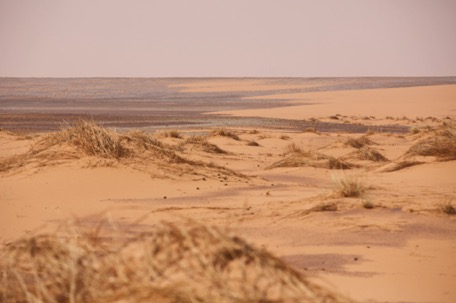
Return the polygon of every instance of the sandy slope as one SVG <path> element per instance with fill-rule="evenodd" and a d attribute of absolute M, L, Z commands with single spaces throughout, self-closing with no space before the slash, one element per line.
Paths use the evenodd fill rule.
<path fill-rule="evenodd" d="M 210 135 L 206 139 L 224 150 L 225 154 L 203 151 L 200 146 L 184 143 L 188 136 L 182 131 L 182 138 L 156 138 L 171 146 L 184 146 L 176 152 L 187 160 L 214 164 L 244 175 L 236 175 L 210 167 L 195 167 L 190 171 L 177 169 L 155 159 L 142 159 L 140 165 L 136 162 L 111 161 L 97 163 L 95 158 L 82 155 L 78 159 L 60 160 L 42 165 L 36 162 L 0 173 L 0 240 L 6 242 L 42 227 L 46 230 L 53 230 L 58 223 L 75 217 L 84 222 L 95 222 L 98 214 L 103 213 L 119 226 L 142 218 L 140 226 L 147 227 L 163 220 L 179 221 L 183 217 L 231 229 L 257 246 L 265 248 L 321 283 L 362 302 L 454 302 L 456 298 L 456 240 L 456 217 L 443 213 L 439 208 L 445 203 L 456 204 L 456 161 L 440 161 L 434 157 L 405 157 L 407 150 L 429 134 L 425 131 L 404 135 L 381 133 L 369 134 L 370 146 L 384 155 L 389 160 L 378 162 L 360 159 L 355 148 L 346 144 L 347 139 L 362 135 L 306 132 L 302 133 L 262 129 L 232 129 L 241 139 Z M 342 115 L 453 116 L 455 86 L 433 87 L 318 93 L 325 100 L 337 96 L 343 96 L 331 105 L 306 105 L 271 111 L 267 110 L 255 111 L 255 115 L 294 118 L 328 116 L 338 113 Z M 276 163 L 294 155 L 290 150 L 291 143 L 305 151 L 311 150 L 352 163 L 358 167 L 343 171 L 327 168 L 321 160 L 295 166 L 270 168 Z M 359 176 L 368 188 L 363 197 L 347 198 L 335 194 L 334 176 L 344 177 L 348 175 Z M 21 137 L 0 131 L 0 159 L 25 152 L 37 138 Z M 422 164 L 386 173 L 384 167 L 405 159 L 419 160 Z M 381 100 L 391 97 L 377 108 L 362 106 L 365 100 Z M 422 120 L 417 126 L 440 125 L 442 121 Z M 430 97 L 443 96 L 439 107 Z M 399 104 L 406 107 L 402 113 L 395 105 Z M 306 96 L 288 96 L 302 101 Z M 374 207 L 369 209 L 363 207 L 367 202 Z M 236 114 L 249 115 L 254 112 L 238 112 Z M 252 146 L 248 142 L 256 142 L 260 146 Z M 409 106 L 413 99 L 418 106 Z M 148 166 L 147 162 L 153 160 L 155 164 Z M 395 120 L 406 125 L 407 121 Z"/>
<path fill-rule="evenodd" d="M 349 116 L 374 116 L 378 118 L 384 118 L 388 116 L 413 118 L 432 116 L 442 118 L 447 116 L 456 117 L 456 85 L 443 85 L 439 86 L 429 86 L 405 88 L 374 89 L 364 90 L 335 91 L 289 94 L 277 94 L 255 97 L 259 99 L 288 99 L 293 106 L 272 109 L 228 111 L 218 113 L 238 116 L 253 116 L 292 119 L 304 119 L 326 117 L 337 114 Z"/>

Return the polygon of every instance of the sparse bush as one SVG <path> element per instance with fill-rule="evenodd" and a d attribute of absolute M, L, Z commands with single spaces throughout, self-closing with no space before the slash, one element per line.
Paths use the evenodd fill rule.
<path fill-rule="evenodd" d="M 352 175 L 348 175 L 340 176 L 333 175 L 332 179 L 336 187 L 335 192 L 339 195 L 345 197 L 358 197 L 362 196 L 365 192 L 367 188 L 365 184 L 359 176 Z"/>
<path fill-rule="evenodd" d="M 304 129 L 303 133 L 304 132 L 316 133 L 317 131 L 315 127 L 309 127 L 305 129 Z"/>
<path fill-rule="evenodd" d="M 226 129 L 222 128 L 218 129 L 213 130 L 211 134 L 214 136 L 222 136 L 231 138 L 237 141 L 241 140 L 240 139 L 239 136 L 232 132 Z"/>
<path fill-rule="evenodd" d="M 358 138 L 353 138 L 351 137 L 346 140 L 345 143 L 347 145 L 358 149 L 363 147 L 366 145 L 370 145 L 374 144 L 372 140 L 365 136 L 362 136 Z"/>
<path fill-rule="evenodd" d="M 36 153 L 48 149 L 60 144 L 69 144 L 76 147 L 85 154 L 107 158 L 123 158 L 129 156 L 130 153 L 128 149 L 122 146 L 120 138 L 117 134 L 102 127 L 93 122 L 81 120 L 74 126 L 58 132 L 52 133 L 44 137 L 35 144 L 32 149 Z"/>
<path fill-rule="evenodd" d="M 175 138 L 177 139 L 182 138 L 182 137 L 178 131 L 174 130 L 170 130 L 168 131 L 162 132 L 160 135 L 167 138 Z"/>
<path fill-rule="evenodd" d="M 328 156 L 328 168 L 333 169 L 340 169 L 344 170 L 346 169 L 350 169 L 354 166 L 353 165 L 341 159 L 330 156 Z"/>
<path fill-rule="evenodd" d="M 216 145 L 209 142 L 208 142 L 207 138 L 200 136 L 192 136 L 188 138 L 187 138 L 183 144 L 181 145 L 184 146 L 187 144 L 190 144 L 199 147 L 202 151 L 210 153 L 223 154 L 224 154 L 228 153 Z"/>
<path fill-rule="evenodd" d="M 421 132 L 419 131 L 421 131 L 419 127 L 415 126 L 413 126 L 409 128 L 409 133 L 412 134 L 417 134 Z"/>
<path fill-rule="evenodd" d="M 375 208 L 375 206 L 373 202 L 369 200 L 363 200 L 362 205 L 365 209 L 371 209 Z"/>
<path fill-rule="evenodd" d="M 436 131 L 430 136 L 424 138 L 418 142 L 409 149 L 406 154 L 408 155 L 429 156 L 433 156 L 439 158 L 439 160 L 445 161 L 452 160 L 456 159 L 456 129 L 453 125 L 453 127 L 446 127 L 440 130 Z"/>
<path fill-rule="evenodd" d="M 364 160 L 368 160 L 376 162 L 384 162 L 389 160 L 379 152 L 376 150 L 367 146 L 363 146 L 365 147 L 360 148 L 357 153 L 358 153 L 359 157 Z"/>
<path fill-rule="evenodd" d="M 247 144 L 247 146 L 256 146 L 254 147 L 260 146 L 257 142 L 253 141 L 249 141 Z"/>
<path fill-rule="evenodd" d="M 449 202 L 448 202 L 441 205 L 440 210 L 444 213 L 450 215 L 456 215 L 456 207 L 454 206 Z"/>
<path fill-rule="evenodd" d="M 291 153 L 303 153 L 303 150 L 293 142 L 288 145 L 287 144 L 286 151 L 286 152 Z"/>
<path fill-rule="evenodd" d="M 341 159 L 330 156 L 314 151 L 304 151 L 298 147 L 292 144 L 287 149 L 293 154 L 279 161 L 278 161 L 266 168 L 269 169 L 280 167 L 296 167 L 307 166 L 319 168 L 334 169 L 350 169 L 356 166 Z"/>

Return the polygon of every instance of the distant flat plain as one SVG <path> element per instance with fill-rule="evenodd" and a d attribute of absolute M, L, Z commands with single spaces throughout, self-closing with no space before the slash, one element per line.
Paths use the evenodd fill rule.
<path fill-rule="evenodd" d="M 293 105 L 293 101 L 277 98 L 270 98 L 271 95 L 332 91 L 354 90 L 456 84 L 456 77 L 410 78 L 371 78 L 366 78 L 0 78 L 0 128 L 18 131 L 48 131 L 60 128 L 63 121 L 70 123 L 78 119 L 92 119 L 106 126 L 124 128 L 137 127 L 153 129 L 178 126 L 182 128 L 220 125 L 225 126 L 260 126 L 299 129 L 310 127 L 306 122 L 280 119 L 269 119 L 257 117 L 235 117 L 207 114 L 211 112 L 280 107 Z M 348 130 L 355 132 L 365 132 L 366 128 L 353 125 L 332 124 L 327 122 L 319 125 L 321 131 Z"/>

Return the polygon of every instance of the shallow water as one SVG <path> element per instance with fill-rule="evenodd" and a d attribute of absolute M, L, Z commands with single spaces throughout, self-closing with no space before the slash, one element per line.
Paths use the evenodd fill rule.
<path fill-rule="evenodd" d="M 456 83 L 456 77 L 444 77 L 440 78 L 256 78 L 93 78 L 0 78 L 0 128 L 16 130 L 52 130 L 60 127 L 63 121 L 71 122 L 77 118 L 92 119 L 109 126 L 126 127 L 147 127 L 151 128 L 172 126 L 188 127 L 199 125 L 241 125 L 252 122 L 254 125 L 273 124 L 283 125 L 291 122 L 268 119 L 223 118 L 202 114 L 207 112 L 284 106 L 285 100 L 275 99 L 246 99 L 246 97 L 258 97 L 280 93 L 295 93 L 317 91 L 361 89 L 415 86 Z M 209 81 L 248 83 L 253 80 L 261 81 L 262 85 L 272 85 L 278 89 L 247 91 L 199 92 L 185 92 L 182 87 L 191 83 Z M 281 85 L 294 86 L 299 88 L 280 88 Z"/>

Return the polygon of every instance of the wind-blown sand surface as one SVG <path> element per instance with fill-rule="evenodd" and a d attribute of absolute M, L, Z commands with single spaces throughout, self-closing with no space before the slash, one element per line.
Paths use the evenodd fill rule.
<path fill-rule="evenodd" d="M 251 127 L 197 127 L 151 133 L 122 131 L 109 133 L 122 144 L 116 157 L 87 153 L 75 138 L 63 132 L 63 140 L 41 133 L 22 134 L 0 131 L 0 240 L 5 248 L 17 239 L 40 233 L 53 232 L 60 224 L 73 218 L 84 228 L 93 228 L 104 217 L 117 229 L 125 230 L 133 226 L 137 230 L 146 231 L 162 222 L 181 222 L 187 218 L 226 230 L 251 243 L 254 248 L 267 250 L 316 283 L 359 302 L 456 302 L 456 216 L 450 215 L 456 204 L 456 85 L 300 93 L 280 95 L 268 93 L 277 89 L 255 81 L 245 82 L 197 80 L 178 86 L 185 91 L 264 91 L 262 98 L 291 100 L 295 105 L 270 109 L 251 109 L 221 112 L 229 115 L 291 119 L 307 119 L 312 125 L 305 130 Z M 360 133 L 318 131 L 319 124 L 326 121 L 339 124 L 394 125 L 410 129 L 408 133 L 372 131 Z M 347 198 L 337 190 L 337 180 L 355 180 L 361 195 Z"/>

